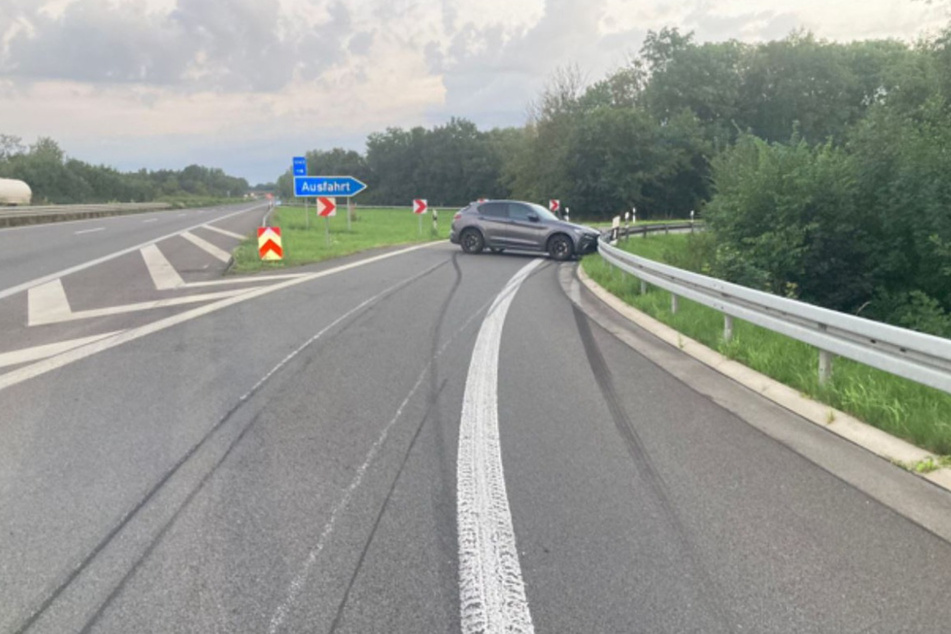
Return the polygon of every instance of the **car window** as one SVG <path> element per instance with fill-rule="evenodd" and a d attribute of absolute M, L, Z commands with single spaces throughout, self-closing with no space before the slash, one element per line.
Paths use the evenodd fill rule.
<path fill-rule="evenodd" d="M 509 217 L 514 220 L 528 221 L 529 217 L 533 212 L 531 208 L 525 205 L 510 202 L 508 211 L 509 213 Z"/>
<path fill-rule="evenodd" d="M 479 211 L 482 215 L 495 218 L 505 218 L 509 217 L 509 205 L 506 203 L 496 202 L 484 203 L 479 207 Z"/>

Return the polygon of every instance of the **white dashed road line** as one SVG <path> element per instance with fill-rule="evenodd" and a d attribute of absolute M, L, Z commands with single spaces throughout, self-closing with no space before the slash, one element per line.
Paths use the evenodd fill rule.
<path fill-rule="evenodd" d="M 104 227 L 100 227 L 96 228 L 89 229 L 76 231 L 75 230 L 74 235 L 80 235 L 98 232 L 106 230 Z"/>
<path fill-rule="evenodd" d="M 479 332 L 472 354 L 465 390 L 460 426 L 457 465 L 457 523 L 459 556 L 460 614 L 463 634 L 525 634 L 535 632 L 523 582 L 503 473 L 498 420 L 498 362 L 503 324 L 509 308 L 521 284 L 543 260 L 535 259 L 513 276 L 491 306 Z"/>

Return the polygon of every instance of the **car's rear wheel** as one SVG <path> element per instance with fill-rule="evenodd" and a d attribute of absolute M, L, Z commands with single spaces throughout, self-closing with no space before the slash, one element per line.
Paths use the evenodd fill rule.
<path fill-rule="evenodd" d="M 482 252 L 485 245 L 484 239 L 482 235 L 477 229 L 470 228 L 463 231 L 460 237 L 460 242 L 463 250 L 467 253 L 477 254 Z"/>
<path fill-rule="evenodd" d="M 567 260 L 571 258 L 573 254 L 573 245 L 569 237 L 563 234 L 557 234 L 550 239 L 548 243 L 548 250 L 549 254 L 553 259 L 561 261 Z"/>

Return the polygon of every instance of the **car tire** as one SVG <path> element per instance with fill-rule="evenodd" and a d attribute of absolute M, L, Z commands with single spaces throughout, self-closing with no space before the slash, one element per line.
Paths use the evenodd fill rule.
<path fill-rule="evenodd" d="M 567 236 L 563 234 L 557 234 L 548 240 L 548 253 L 554 260 L 563 261 L 570 259 L 573 255 L 573 245 L 571 239 Z"/>
<path fill-rule="evenodd" d="M 482 233 L 476 229 L 470 228 L 463 231 L 460 236 L 460 243 L 464 252 L 474 254 L 482 253 L 485 243 Z"/>

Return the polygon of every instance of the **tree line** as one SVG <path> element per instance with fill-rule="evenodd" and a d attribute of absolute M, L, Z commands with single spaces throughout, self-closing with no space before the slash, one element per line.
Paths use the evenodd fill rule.
<path fill-rule="evenodd" d="M 701 43 L 673 28 L 649 33 L 638 55 L 624 66 L 591 84 L 576 67 L 559 70 L 532 105 L 525 126 L 482 131 L 469 121 L 457 119 L 433 128 L 392 129 L 369 135 L 364 153 L 339 149 L 308 152 L 310 173 L 353 174 L 371 186 L 359 199 L 361 203 L 405 204 L 422 195 L 438 206 L 461 206 L 480 197 L 508 197 L 542 202 L 559 197 L 577 219 L 604 219 L 636 207 L 638 218 L 686 217 L 692 209 L 708 220 L 709 232 L 697 239 L 683 265 L 753 287 L 944 336 L 951 336 L 951 97 L 951 27 L 940 35 L 910 44 L 889 39 L 834 44 L 799 31 L 781 40 L 751 45 L 734 41 Z M 276 183 L 282 196 L 292 196 L 292 177 L 286 172 Z"/>
<path fill-rule="evenodd" d="M 67 156 L 53 138 L 41 138 L 29 146 L 25 146 L 19 137 L 0 134 L 0 177 L 23 180 L 29 184 L 33 192 L 33 202 L 54 204 L 112 202 L 147 202 L 164 199 L 242 197 L 248 192 L 248 184 L 245 179 L 228 176 L 222 169 L 192 165 L 180 170 L 168 170 L 124 172 L 102 165 L 93 165 Z"/>

